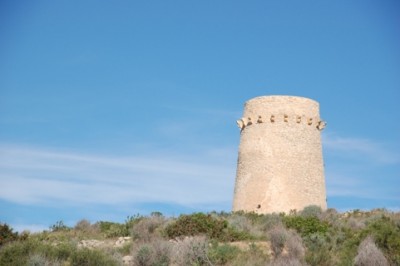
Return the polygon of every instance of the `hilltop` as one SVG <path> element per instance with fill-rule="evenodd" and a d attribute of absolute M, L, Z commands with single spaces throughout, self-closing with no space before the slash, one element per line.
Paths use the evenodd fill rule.
<path fill-rule="evenodd" d="M 86 220 L 81 220 L 73 227 L 68 227 L 61 220 L 47 230 L 39 233 L 16 233 L 6 224 L 0 224 L 0 265 L 138 265 L 142 266 L 153 265 L 368 265 L 400 265 L 400 213 L 379 209 L 368 211 L 356 210 L 339 214 L 334 208 L 323 211 L 315 206 L 310 206 L 299 212 L 293 211 L 288 214 L 261 214 L 239 212 L 231 213 L 197 213 L 176 217 L 164 217 L 160 212 L 155 212 L 148 216 L 137 215 L 128 217 L 124 223 L 102 221 L 91 223 Z"/>

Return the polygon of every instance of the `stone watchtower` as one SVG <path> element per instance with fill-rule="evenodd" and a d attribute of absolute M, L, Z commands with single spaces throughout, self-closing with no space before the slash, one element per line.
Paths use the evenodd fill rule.
<path fill-rule="evenodd" d="M 288 212 L 293 209 L 300 210 L 309 205 L 319 205 L 323 210 L 327 208 L 322 150 L 320 132 L 324 128 L 326 123 L 319 118 L 319 103 L 308 98 L 288 96 L 264 96 L 251 99 L 245 103 L 243 117 L 237 123 L 241 131 L 237 170 L 233 204 L 233 211 L 242 210 L 248 212 L 264 213 L 281 212 Z"/>

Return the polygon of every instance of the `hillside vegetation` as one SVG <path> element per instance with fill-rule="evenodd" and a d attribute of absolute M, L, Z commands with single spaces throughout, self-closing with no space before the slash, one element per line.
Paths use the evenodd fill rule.
<path fill-rule="evenodd" d="M 333 209 L 322 212 L 317 206 L 310 206 L 299 212 L 293 211 L 289 214 L 273 214 L 261 215 L 253 213 L 195 213 L 174 218 L 164 217 L 159 211 L 147 216 L 136 215 L 128 218 L 124 223 L 118 223 L 102 221 L 94 223 L 84 220 L 79 221 L 73 228 L 67 226 L 61 221 L 51 226 L 49 230 L 38 233 L 16 233 L 6 224 L 0 224 L 0 265 L 58 265 L 62 266 L 73 265 L 136 265 L 140 266 L 161 265 L 306 265 L 400 265 L 400 214 L 382 209 L 367 211 L 356 210 L 344 213 L 339 213 Z"/>

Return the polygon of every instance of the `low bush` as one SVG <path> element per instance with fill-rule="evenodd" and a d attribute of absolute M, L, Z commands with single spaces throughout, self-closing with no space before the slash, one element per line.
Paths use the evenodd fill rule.
<path fill-rule="evenodd" d="M 369 236 L 363 240 L 360 244 L 358 248 L 358 253 L 354 260 L 354 265 L 359 266 L 388 266 L 389 264 L 387 260 L 381 251 L 376 246 L 372 237 Z"/>
<path fill-rule="evenodd" d="M 175 238 L 181 236 L 186 236 L 205 235 L 211 239 L 216 239 L 222 241 L 231 241 L 247 239 L 252 238 L 249 234 L 245 232 L 240 232 L 229 226 L 227 221 L 219 218 L 214 217 L 210 214 L 197 213 L 190 215 L 182 215 L 175 221 L 168 225 L 165 229 L 165 233 L 167 237 L 171 238 Z"/>
<path fill-rule="evenodd" d="M 135 224 L 133 226 L 131 229 L 133 239 L 138 240 L 144 242 L 149 242 L 153 239 L 157 238 L 161 238 L 162 233 L 160 228 L 166 221 L 164 217 L 160 215 L 152 215 L 152 216 L 144 218 L 143 218 Z"/>
<path fill-rule="evenodd" d="M 217 242 L 213 242 L 208 252 L 208 256 L 211 262 L 215 265 L 224 265 L 230 263 L 232 263 L 236 257 L 237 257 L 240 250 L 236 247 L 225 243 L 226 244 L 220 244 Z"/>
<path fill-rule="evenodd" d="M 134 257 L 135 265 L 140 266 L 148 266 L 152 265 L 153 254 L 152 254 L 153 252 L 150 246 L 146 245 L 140 247 Z"/>
<path fill-rule="evenodd" d="M 287 230 L 282 226 L 276 226 L 268 232 L 268 238 L 271 244 L 271 248 L 275 257 L 278 257 L 282 252 L 289 234 Z"/>
<path fill-rule="evenodd" d="M 234 266 L 275 265 L 335 265 L 363 265 L 367 262 L 377 265 L 385 265 L 385 257 L 389 265 L 400 265 L 400 214 L 381 209 L 369 211 L 356 210 L 344 213 L 339 213 L 333 209 L 322 212 L 316 206 L 310 206 L 301 211 L 288 214 L 262 214 L 239 212 L 231 213 L 218 213 L 182 215 L 176 219 L 163 217 L 161 213 L 156 212 L 147 217 L 137 215 L 128 217 L 124 223 L 106 222 L 99 222 L 92 224 L 86 220 L 81 220 L 72 229 L 60 221 L 50 227 L 51 230 L 38 233 L 15 233 L 7 224 L 0 224 L 0 265 L 121 265 L 123 256 L 131 254 L 137 265 L 230 265 Z M 96 240 L 101 244 L 91 250 L 77 247 L 81 239 Z M 228 241 L 252 240 L 255 244 L 246 247 L 249 241 L 232 244 Z M 125 244 L 118 239 L 116 247 L 116 238 L 132 235 L 133 241 L 124 238 Z M 270 243 L 257 241 L 270 239 Z M 105 237 L 114 239 L 101 239 Z"/>
<path fill-rule="evenodd" d="M 35 261 L 36 259 L 39 260 L 39 257 L 45 258 L 47 262 L 48 261 L 53 261 L 51 262 L 59 261 L 59 262 L 68 260 L 72 254 L 76 251 L 76 247 L 69 243 L 61 243 L 57 245 L 51 245 L 39 240 L 34 238 L 32 238 L 22 241 L 17 241 L 9 243 L 0 249 L 0 265 L 26 265 L 29 260 Z M 36 257 L 32 258 L 30 257 L 36 254 Z"/>
<path fill-rule="evenodd" d="M 66 225 L 65 225 L 63 221 L 57 221 L 56 223 L 50 226 L 50 230 L 53 232 L 62 231 L 67 231 L 71 229 L 71 228 Z"/>
<path fill-rule="evenodd" d="M 285 224 L 288 228 L 292 228 L 296 230 L 302 237 L 306 237 L 311 235 L 312 234 L 320 234 L 325 235 L 327 232 L 329 228 L 329 223 L 325 221 L 321 221 L 319 218 L 312 216 L 302 217 L 304 216 L 296 216 L 290 215 L 292 216 L 287 216 L 283 217 L 283 220 Z"/>
<path fill-rule="evenodd" d="M 261 266 L 270 265 L 270 259 L 268 255 L 268 251 L 261 248 L 257 245 L 253 243 L 252 242 L 249 246 L 249 250 L 247 251 L 242 251 L 238 252 L 236 257 L 234 260 L 227 264 L 227 265 L 240 266 Z"/>
<path fill-rule="evenodd" d="M 138 214 L 132 216 L 128 216 L 125 222 L 126 223 L 121 223 L 102 221 L 96 223 L 96 226 L 98 226 L 100 231 L 105 237 L 109 238 L 123 236 L 129 236 L 131 232 L 132 227 L 136 224 L 141 220 L 144 218 Z"/>
<path fill-rule="evenodd" d="M 174 244 L 173 253 L 174 259 L 174 263 L 180 266 L 193 265 L 198 265 L 196 266 L 205 265 L 212 265 L 208 256 L 209 247 L 209 243 L 208 239 L 204 236 L 194 236 L 192 237 L 187 237 L 181 240 L 179 240 Z"/>
<path fill-rule="evenodd" d="M 47 258 L 41 254 L 31 254 L 28 258 L 26 266 L 60 266 L 62 265 L 60 261 L 54 261 Z"/>
<path fill-rule="evenodd" d="M 302 239 L 295 231 L 291 230 L 288 233 L 287 241 L 286 241 L 285 245 L 287 249 L 289 257 L 299 259 L 297 260 L 302 261 L 304 258 L 305 254 L 305 250 Z"/>
<path fill-rule="evenodd" d="M 307 236 L 306 241 L 306 247 L 307 247 L 305 255 L 305 260 L 309 265 L 314 266 L 332 266 L 337 264 L 333 260 L 329 244 L 328 246 L 327 240 L 325 235 L 317 233 L 314 233 Z M 339 265 L 352 265 L 350 264 L 344 263 Z"/>
<path fill-rule="evenodd" d="M 89 231 L 91 227 L 91 223 L 87 220 L 85 219 L 81 219 L 83 220 L 78 221 L 74 228 L 75 230 L 82 231 Z"/>
<path fill-rule="evenodd" d="M 79 249 L 74 252 L 71 256 L 70 261 L 70 265 L 73 266 L 116 266 L 120 265 L 120 262 L 116 261 L 114 258 L 107 254 L 98 250 L 93 250 L 85 248 L 83 249 Z"/>
<path fill-rule="evenodd" d="M 30 254 L 35 252 L 35 251 L 41 243 L 40 242 L 28 241 L 19 242 L 21 241 L 16 241 L 7 244 L 1 247 L 0 252 L 0 265 L 5 266 L 10 265 L 26 265 L 27 261 L 28 258 Z"/>
<path fill-rule="evenodd" d="M 256 222 L 250 218 L 246 215 L 241 213 L 232 213 L 234 214 L 224 217 L 228 222 L 231 227 L 236 231 L 246 235 L 249 236 L 245 238 L 252 239 L 264 239 L 265 237 L 265 224 L 262 222 Z M 261 220 L 257 220 L 255 221 L 259 221 Z"/>
<path fill-rule="evenodd" d="M 321 216 L 322 212 L 322 210 L 320 206 L 315 205 L 311 205 L 306 207 L 300 212 L 300 216 L 305 217 L 314 217 L 319 218 Z"/>
<path fill-rule="evenodd" d="M 373 237 L 377 246 L 390 258 L 392 263 L 396 265 L 400 265 L 400 226 L 395 223 L 390 217 L 383 215 L 378 219 L 376 219 L 369 224 L 367 226 L 360 235 L 363 238 L 369 235 Z"/>
<path fill-rule="evenodd" d="M 18 233 L 14 232 L 13 231 L 13 230 L 9 225 L 0 223 L 0 247 L 4 244 L 8 242 L 16 240 L 18 237 Z"/>
<path fill-rule="evenodd" d="M 159 240 L 148 243 L 143 244 L 136 248 L 133 255 L 134 259 L 135 265 L 140 266 L 166 266 L 170 265 L 171 257 L 172 247 L 170 243 L 166 241 Z"/>
<path fill-rule="evenodd" d="M 105 237 L 109 238 L 121 236 L 128 236 L 129 234 L 129 230 L 125 224 L 123 224 L 112 222 L 101 221 L 97 223 L 99 224 L 100 231 Z"/>
<path fill-rule="evenodd" d="M 272 266 L 302 266 L 303 264 L 299 259 L 291 257 L 285 256 L 281 256 L 272 261 L 273 262 L 269 265 Z"/>

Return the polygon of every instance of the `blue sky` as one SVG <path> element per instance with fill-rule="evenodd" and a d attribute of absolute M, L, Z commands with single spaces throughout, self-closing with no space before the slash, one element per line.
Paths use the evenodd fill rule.
<path fill-rule="evenodd" d="M 169 215 L 202 211 L 229 211 L 231 207 L 240 133 L 234 121 L 240 117 L 246 100 L 260 95 L 294 95 L 312 98 L 320 103 L 321 115 L 329 124 L 322 134 L 328 199 L 328 206 L 340 210 L 378 208 L 400 209 L 400 126 L 398 122 L 400 95 L 400 5 L 398 1 L 338 1 L 0 1 L 0 221 L 9 223 L 16 229 L 42 230 L 59 220 L 73 226 L 79 219 L 122 221 L 129 215 L 159 211 Z"/>

